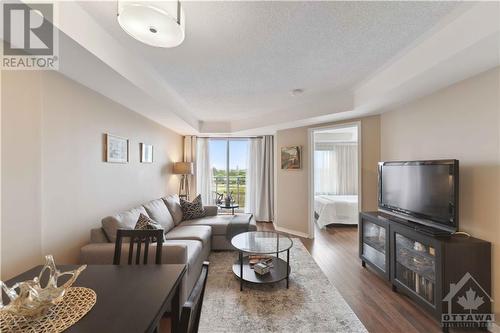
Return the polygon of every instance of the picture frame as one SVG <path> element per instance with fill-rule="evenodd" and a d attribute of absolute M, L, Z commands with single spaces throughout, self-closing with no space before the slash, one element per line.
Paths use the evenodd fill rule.
<path fill-rule="evenodd" d="M 140 143 L 140 162 L 143 163 L 153 163 L 154 149 L 153 145 L 144 143 Z"/>
<path fill-rule="evenodd" d="M 129 162 L 129 139 L 121 137 L 107 133 L 106 134 L 106 162 L 111 163 L 120 163 L 124 164 Z"/>
<path fill-rule="evenodd" d="M 286 170 L 298 170 L 302 168 L 302 151 L 301 153 L 302 147 L 300 146 L 287 146 L 281 148 L 281 169 Z"/>

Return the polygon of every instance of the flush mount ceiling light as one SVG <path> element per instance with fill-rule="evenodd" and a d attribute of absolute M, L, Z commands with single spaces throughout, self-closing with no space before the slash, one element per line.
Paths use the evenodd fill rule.
<path fill-rule="evenodd" d="M 178 46 L 183 42 L 185 35 L 185 20 L 183 11 L 180 2 L 170 1 L 118 1 L 118 22 L 124 31 L 134 38 L 148 45 L 158 47 L 169 48 Z"/>

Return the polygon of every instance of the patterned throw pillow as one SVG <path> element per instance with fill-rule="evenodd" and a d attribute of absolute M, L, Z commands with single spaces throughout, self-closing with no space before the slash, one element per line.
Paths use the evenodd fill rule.
<path fill-rule="evenodd" d="M 182 198 L 180 198 L 180 203 L 182 211 L 183 216 L 183 220 L 188 220 L 203 217 L 205 216 L 205 211 L 202 204 L 201 195 L 199 195 L 191 202 L 187 201 Z"/>
<path fill-rule="evenodd" d="M 159 224 L 147 216 L 141 213 L 139 217 L 135 226 L 134 230 L 157 230 L 159 229 L 164 230 L 164 228 Z M 165 238 L 163 234 L 163 243 L 165 240 Z M 152 241 L 156 241 L 155 239 Z"/>

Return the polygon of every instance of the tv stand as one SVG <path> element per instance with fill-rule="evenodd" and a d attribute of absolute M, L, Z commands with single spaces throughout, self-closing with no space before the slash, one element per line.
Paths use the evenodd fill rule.
<path fill-rule="evenodd" d="M 453 300 L 453 314 L 467 313 L 460 305 L 455 304 L 458 297 L 464 295 L 469 287 L 476 288 L 478 296 L 483 296 L 484 303 L 479 308 L 480 313 L 491 313 L 491 302 L 489 298 L 491 294 L 491 243 L 476 238 L 445 233 L 441 230 L 404 220 L 382 212 L 360 213 L 359 234 L 359 254 L 363 267 L 367 266 L 385 279 L 391 282 L 393 291 L 407 295 L 419 306 L 430 312 L 438 321 L 442 322 L 442 315 L 448 313 L 448 303 L 445 298 L 450 292 L 450 285 L 459 283 L 468 272 L 482 289 L 466 284 L 467 289 L 463 291 L 459 290 Z M 483 292 L 488 295 L 479 295 Z"/>
<path fill-rule="evenodd" d="M 391 221 L 402 224 L 416 231 L 427 235 L 433 237 L 449 237 L 453 234 L 451 232 L 441 229 L 415 222 L 395 216 L 387 213 L 381 212 L 377 212 L 381 218 L 386 218 Z"/>

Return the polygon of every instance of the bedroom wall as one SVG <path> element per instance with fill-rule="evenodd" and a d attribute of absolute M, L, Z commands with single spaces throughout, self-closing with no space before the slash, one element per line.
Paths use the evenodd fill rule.
<path fill-rule="evenodd" d="M 275 163 L 276 167 L 275 188 L 275 226 L 279 229 L 292 232 L 301 235 L 308 235 L 308 191 L 309 165 L 308 128 L 333 125 L 361 120 L 361 134 L 362 140 L 361 144 L 362 166 L 361 170 L 362 186 L 362 209 L 365 211 L 377 209 L 377 166 L 380 156 L 380 121 L 379 116 L 373 116 L 339 122 L 319 124 L 312 126 L 281 130 L 275 134 L 276 150 Z M 281 170 L 280 165 L 280 147 L 298 145 L 302 146 L 302 170 Z"/>
<path fill-rule="evenodd" d="M 500 298 L 500 136 L 500 87 L 499 82 L 500 70 L 499 67 L 453 85 L 424 98 L 381 115 L 381 156 L 383 160 L 402 160 L 456 158 L 460 160 L 460 229 L 469 233 L 476 237 L 493 242 L 493 298 L 498 302 Z M 496 305 L 497 319 L 499 316 L 500 306 Z"/>
<path fill-rule="evenodd" d="M 171 174 L 171 164 L 182 159 L 182 136 L 164 127 L 55 72 L 9 71 L 2 74 L 2 246 L 1 250 L 2 279 L 8 278 L 42 261 L 43 254 L 54 254 L 57 263 L 77 263 L 80 247 L 88 242 L 90 228 L 100 226 L 101 217 L 141 204 L 148 200 L 178 191 L 178 177 Z M 130 143 L 129 164 L 104 163 L 104 132 L 128 138 Z M 154 164 L 139 163 L 139 145 L 140 141 L 154 145 Z"/>

